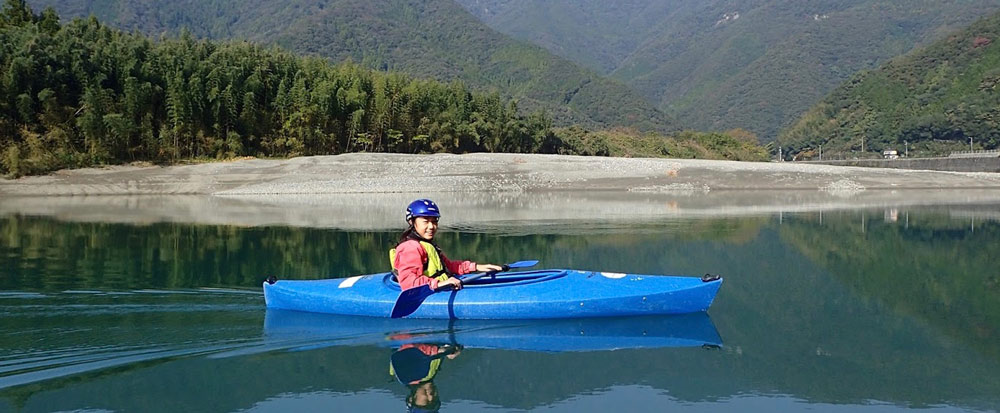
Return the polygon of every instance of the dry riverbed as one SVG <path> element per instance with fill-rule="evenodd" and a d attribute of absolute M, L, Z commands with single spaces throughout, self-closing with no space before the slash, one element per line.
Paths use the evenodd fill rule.
<path fill-rule="evenodd" d="M 0 179 L 0 195 L 155 195 L 175 194 L 230 195 L 457 192 L 507 192 L 585 190 L 647 192 L 705 192 L 725 190 L 803 190 L 859 192 L 867 190 L 957 188 L 1000 188 L 1000 174 L 943 172 L 847 167 L 798 163 L 744 162 L 702 160 L 617 158 L 522 154 L 410 155 L 394 154 L 347 154 L 274 160 L 251 159 L 227 162 L 172 166 L 120 166 L 59 171 L 49 175 L 12 180 Z"/>

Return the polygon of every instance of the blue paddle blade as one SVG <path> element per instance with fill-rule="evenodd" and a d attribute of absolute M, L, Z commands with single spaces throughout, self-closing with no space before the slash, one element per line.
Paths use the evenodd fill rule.
<path fill-rule="evenodd" d="M 392 309 L 390 318 L 399 318 L 407 316 L 416 311 L 425 299 L 435 292 L 427 285 L 402 291 Z"/>
<path fill-rule="evenodd" d="M 514 263 L 508 264 L 507 265 L 508 268 L 522 268 L 535 266 L 540 261 L 536 260 L 528 260 L 524 261 L 519 261 Z"/>

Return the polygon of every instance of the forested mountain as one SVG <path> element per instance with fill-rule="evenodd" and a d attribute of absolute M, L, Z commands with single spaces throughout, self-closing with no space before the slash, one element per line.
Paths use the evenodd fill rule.
<path fill-rule="evenodd" d="M 553 129 L 551 119 L 543 113 L 519 115 L 516 103 L 495 93 L 476 93 L 460 83 L 417 79 L 398 72 L 375 71 L 350 63 L 335 64 L 318 57 L 299 57 L 275 48 L 266 48 L 253 43 L 198 40 L 188 33 L 153 40 L 137 32 L 128 33 L 107 27 L 93 17 L 63 23 L 51 8 L 37 15 L 21 0 L 6 0 L 0 10 L 0 174 L 19 176 L 70 167 L 139 161 L 170 163 L 195 158 L 224 158 L 244 156 L 288 156 L 353 152 L 529 152 L 610 155 L 693 157 L 756 160 L 765 157 L 762 148 L 744 132 L 714 133 L 685 133 L 674 136 L 629 131 L 600 133 L 582 132 L 577 129 Z"/>
<path fill-rule="evenodd" d="M 884 149 L 909 150 L 911 155 L 926 155 L 941 154 L 951 150 L 969 149 L 970 138 L 975 149 L 995 149 L 1000 142 L 1000 13 L 984 19 L 927 47 L 892 60 L 877 69 L 859 74 L 833 92 L 779 137 L 780 144 L 788 149 L 789 155 L 804 158 L 816 157 L 818 148 L 822 144 L 825 156 L 850 153 L 861 150 L 863 138 L 867 156 L 876 156 Z"/>
<path fill-rule="evenodd" d="M 432 77 L 439 80 L 461 80 L 475 89 L 496 91 L 519 100 L 519 106 L 525 113 L 544 108 L 557 124 L 581 124 L 587 126 L 633 126 L 645 130 L 671 131 L 677 129 L 668 117 L 626 86 L 536 46 L 516 40 L 490 29 L 451 0 L 299 0 L 279 1 L 257 0 L 181 0 L 168 2 L 151 0 L 32 0 L 28 2 L 37 10 L 52 5 L 63 17 L 95 16 L 111 25 L 157 35 L 164 32 L 177 33 L 184 27 L 196 36 L 217 39 L 244 39 L 265 44 L 275 44 L 294 52 L 317 55 L 339 62 L 348 59 L 374 69 L 400 71 L 419 77 Z"/>
<path fill-rule="evenodd" d="M 461 84 L 419 80 L 397 73 L 377 72 L 346 63 L 334 65 L 320 58 L 304 58 L 249 43 L 213 43 L 184 35 L 155 42 L 140 34 L 117 31 L 92 18 L 62 24 L 51 8 L 36 16 L 19 0 L 7 0 L 0 15 L 0 173 L 16 175 L 43 172 L 57 168 L 137 161 L 167 162 L 192 158 L 248 156 L 286 156 L 364 151 L 381 152 L 458 152 L 477 151 L 538 152 L 551 138 L 550 120 L 543 115 L 517 116 L 515 105 L 496 94 L 475 94 Z"/>
<path fill-rule="evenodd" d="M 664 25 L 677 25 L 686 9 L 692 8 L 683 0 L 622 0 L 613 2 L 597 0 L 455 0 L 489 26 L 513 37 L 537 44 L 559 55 L 580 63 L 606 74 L 612 73 Z"/>
<path fill-rule="evenodd" d="M 876 67 L 882 62 L 939 38 L 999 9 L 1000 0 L 916 0 L 903 2 L 892 0 L 715 0 L 695 1 L 669 0 L 456 0 L 492 27 L 517 38 L 539 44 L 549 50 L 625 82 L 678 120 L 681 125 L 698 129 L 748 128 L 766 141 L 772 140 L 786 126 L 857 71 Z"/>

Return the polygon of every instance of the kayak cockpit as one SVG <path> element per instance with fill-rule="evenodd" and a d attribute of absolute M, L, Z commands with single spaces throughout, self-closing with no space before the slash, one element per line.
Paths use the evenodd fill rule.
<path fill-rule="evenodd" d="M 522 285 L 553 280 L 566 276 L 567 270 L 540 270 L 538 271 L 528 271 L 496 274 L 496 277 L 485 276 L 464 284 L 464 288 L 481 288 Z M 398 283 L 391 272 L 385 276 L 384 281 L 387 286 L 396 289 L 400 288 Z"/>

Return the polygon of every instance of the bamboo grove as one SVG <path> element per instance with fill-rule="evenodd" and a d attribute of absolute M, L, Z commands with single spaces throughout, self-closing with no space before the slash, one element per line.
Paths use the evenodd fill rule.
<path fill-rule="evenodd" d="M 190 158 L 250 156 L 277 157 L 366 151 L 381 152 L 538 152 L 551 136 L 551 121 L 543 113 L 520 117 L 515 102 L 502 99 L 499 94 L 474 93 L 462 84 L 414 79 L 403 74 L 371 71 L 349 63 L 335 65 L 317 58 L 302 57 L 244 42 L 217 43 L 194 39 L 189 33 L 152 40 L 142 35 L 114 30 L 93 19 L 77 19 L 63 26 L 51 8 L 35 16 L 22 0 L 6 0 L 0 22 L 0 172 L 16 176 L 67 167 L 138 161 L 168 162 Z"/>

